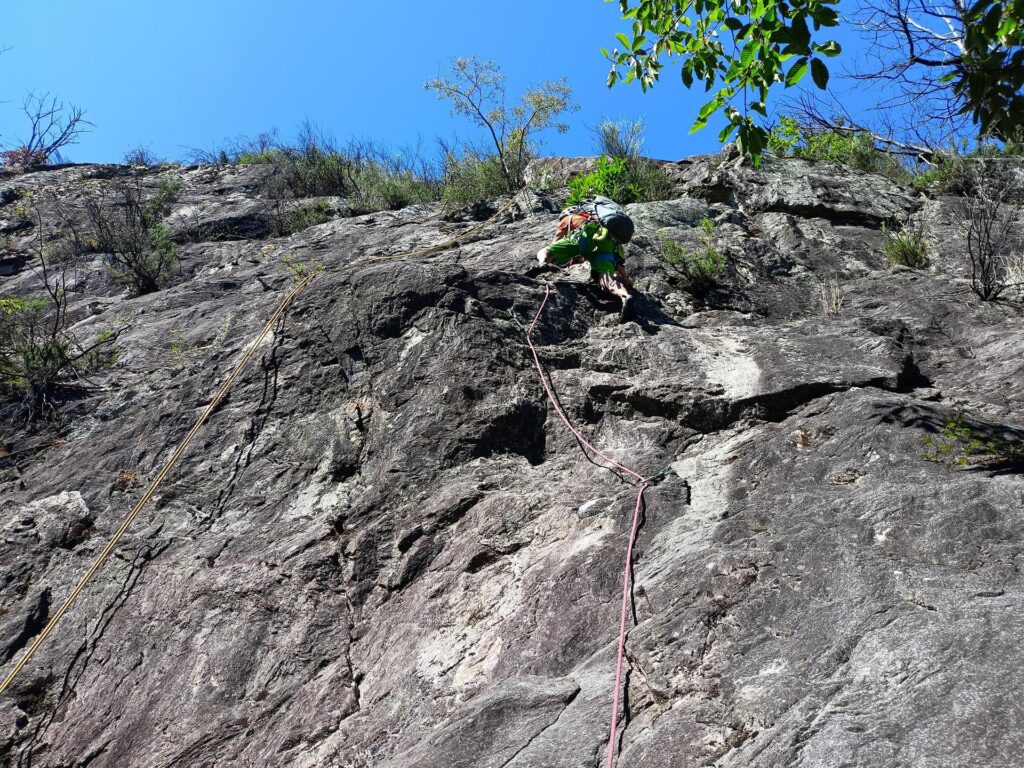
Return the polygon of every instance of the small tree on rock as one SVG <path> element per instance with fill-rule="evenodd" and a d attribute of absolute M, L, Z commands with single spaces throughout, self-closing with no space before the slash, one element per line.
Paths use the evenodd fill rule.
<path fill-rule="evenodd" d="M 467 116 L 472 122 L 486 129 L 497 153 L 502 175 L 509 191 L 520 188 L 524 184 L 523 175 L 532 150 L 531 138 L 542 131 L 553 128 L 562 134 L 570 127 L 558 119 L 566 113 L 579 108 L 571 102 L 571 89 L 564 79 L 546 82 L 525 92 L 518 103 L 510 108 L 507 104 L 504 74 L 494 62 L 480 61 L 475 57 L 460 57 L 453 60 L 451 74 L 426 81 L 425 88 L 436 93 L 439 99 L 452 102 L 452 114 Z"/>
<path fill-rule="evenodd" d="M 1007 290 L 1019 288 L 1024 277 L 1020 272 L 1021 253 L 1024 248 L 1024 237 L 1019 224 L 1021 211 L 1024 206 L 1024 188 L 1017 169 L 993 162 L 974 162 L 970 170 L 970 189 L 968 195 L 961 199 L 957 211 L 957 217 L 965 235 L 971 270 L 971 286 L 976 295 L 984 301 L 998 300 Z"/>
<path fill-rule="evenodd" d="M 48 93 L 39 94 L 29 93 L 23 101 L 22 109 L 29 121 L 30 131 L 27 139 L 21 141 L 20 145 L 6 150 L 0 153 L 6 167 L 20 169 L 46 164 L 61 149 L 76 142 L 81 134 L 87 131 L 93 124 L 85 119 L 83 110 L 73 105 L 66 106 Z"/>

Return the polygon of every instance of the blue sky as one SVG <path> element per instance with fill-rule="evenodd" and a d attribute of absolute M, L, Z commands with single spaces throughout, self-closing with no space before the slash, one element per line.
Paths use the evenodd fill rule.
<path fill-rule="evenodd" d="M 482 0 L 359 0 L 290 0 L 4 0 L 0 14 L 0 44 L 10 49 L 0 57 L 0 139 L 7 146 L 25 132 L 20 100 L 28 90 L 48 91 L 84 108 L 96 127 L 64 155 L 76 161 L 118 162 L 129 148 L 146 146 L 159 156 L 178 160 L 194 148 L 209 149 L 227 139 L 277 129 L 285 139 L 308 117 L 341 138 L 364 137 L 391 145 L 432 144 L 435 136 L 477 138 L 475 131 L 421 86 L 425 80 L 443 71 L 451 56 L 474 55 L 499 62 L 507 76 L 510 97 L 532 84 L 566 75 L 581 109 L 569 117 L 569 133 L 544 135 L 544 154 L 594 154 L 592 129 L 604 116 L 647 119 L 646 154 L 668 160 L 717 148 L 715 120 L 699 134 L 687 134 L 693 115 L 706 98 L 702 90 L 688 92 L 680 85 L 676 69 L 664 72 L 660 85 L 644 95 L 635 85 L 606 88 L 607 65 L 598 49 L 613 46 L 615 32 L 624 30 L 617 4 L 594 0 L 521 0 L 493 5 Z"/>

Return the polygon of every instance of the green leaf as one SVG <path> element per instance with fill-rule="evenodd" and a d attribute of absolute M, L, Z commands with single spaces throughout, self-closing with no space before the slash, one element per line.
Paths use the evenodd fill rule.
<path fill-rule="evenodd" d="M 811 60 L 811 69 L 812 77 L 816 86 L 822 90 L 827 89 L 829 74 L 828 70 L 824 63 L 819 59 L 816 58 Z"/>
<path fill-rule="evenodd" d="M 606 48 L 602 47 L 600 50 L 602 54 L 605 58 L 610 58 L 610 54 L 609 52 Z"/>
<path fill-rule="evenodd" d="M 631 49 L 634 51 L 641 49 L 646 42 L 646 37 L 642 35 L 633 38 Z"/>
<path fill-rule="evenodd" d="M 741 66 L 745 68 L 750 65 L 761 46 L 760 41 L 752 40 L 746 44 L 742 50 L 739 58 Z"/>
<path fill-rule="evenodd" d="M 716 98 L 702 106 L 698 114 L 698 120 L 704 120 L 711 114 L 721 106 L 721 100 Z"/>
<path fill-rule="evenodd" d="M 684 66 L 681 70 L 681 78 L 683 83 L 688 90 L 693 84 L 694 80 L 692 70 L 688 67 Z"/>
<path fill-rule="evenodd" d="M 811 40 L 811 33 L 807 26 L 806 20 L 803 15 L 797 15 L 792 19 L 791 30 L 792 40 L 794 44 L 801 46 L 806 49 Z"/>
<path fill-rule="evenodd" d="M 729 17 L 724 20 L 724 26 L 730 30 L 734 32 L 740 31 L 744 26 L 742 22 L 738 19 L 734 17 Z"/>
<path fill-rule="evenodd" d="M 785 82 L 786 87 L 790 87 L 799 83 L 806 73 L 808 68 L 808 59 L 804 57 L 795 62 L 786 75 Z"/>
<path fill-rule="evenodd" d="M 829 57 L 835 57 L 841 53 L 841 47 L 838 42 L 834 40 L 830 40 L 823 44 L 814 46 L 814 48 L 817 52 Z"/>
<path fill-rule="evenodd" d="M 689 132 L 691 134 L 696 132 L 704 128 L 707 124 L 707 119 L 697 119 L 693 124 Z"/>
<path fill-rule="evenodd" d="M 729 123 L 718 135 L 718 141 L 724 144 L 728 140 L 731 135 L 737 128 L 737 124 L 733 123 Z"/>
<path fill-rule="evenodd" d="M 626 49 L 630 49 L 630 42 L 626 35 L 622 33 L 617 33 L 616 38 Z"/>
<path fill-rule="evenodd" d="M 981 27 L 989 38 L 995 37 L 1001 22 L 1002 14 L 1002 10 L 1001 6 L 997 4 L 987 13 L 984 19 L 981 23 Z"/>

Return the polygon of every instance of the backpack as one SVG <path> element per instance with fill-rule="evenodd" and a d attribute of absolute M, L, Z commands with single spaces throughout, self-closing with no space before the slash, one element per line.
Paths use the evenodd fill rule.
<path fill-rule="evenodd" d="M 560 237 L 576 229 L 588 220 L 595 219 L 606 229 L 616 241 L 623 245 L 631 240 L 635 227 L 631 218 L 619 204 L 604 196 L 596 196 L 578 204 L 571 206 L 560 213 L 558 223 L 558 232 Z"/>

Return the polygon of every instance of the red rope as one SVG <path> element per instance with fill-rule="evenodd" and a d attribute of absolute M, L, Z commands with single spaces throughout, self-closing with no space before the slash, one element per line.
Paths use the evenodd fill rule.
<path fill-rule="evenodd" d="M 645 490 L 649 487 L 648 479 L 637 472 L 619 463 L 592 445 L 572 423 L 560 405 L 541 363 L 540 358 L 532 340 L 532 334 L 541 316 L 550 295 L 550 285 L 546 285 L 545 295 L 535 316 L 526 333 L 526 338 L 534 359 L 535 365 L 549 400 L 557 414 L 583 447 L 609 464 L 636 479 L 640 483 L 635 506 L 625 560 L 616 668 L 607 759 L 607 768 L 613 768 L 615 761 L 615 746 L 626 636 L 633 554 Z"/>

